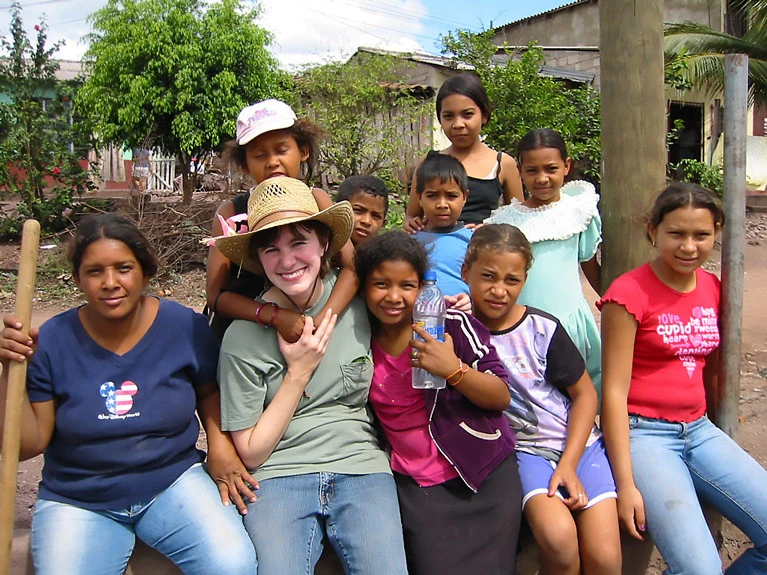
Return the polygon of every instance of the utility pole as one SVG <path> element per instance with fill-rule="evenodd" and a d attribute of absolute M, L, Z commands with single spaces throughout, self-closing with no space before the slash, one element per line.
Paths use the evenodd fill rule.
<path fill-rule="evenodd" d="M 746 144 L 748 105 L 748 56 L 741 54 L 728 54 L 725 59 L 724 173 L 724 204 L 726 219 L 722 241 L 722 269 L 721 334 L 718 403 L 715 407 L 716 424 L 731 437 L 736 436 L 739 420 L 740 374 L 744 277 L 746 172 Z"/>
<path fill-rule="evenodd" d="M 600 62 L 602 147 L 601 212 L 603 223 L 602 266 L 601 286 L 605 291 L 616 277 L 648 261 L 651 255 L 651 247 L 645 236 L 645 215 L 653 198 L 662 188 L 665 182 L 666 149 L 665 140 L 667 129 L 664 77 L 663 42 L 664 6 L 663 0 L 599 0 L 600 24 Z M 652 557 L 653 546 L 649 541 L 641 542 L 624 536 L 622 548 L 625 557 L 623 575 L 644 575 Z"/>
<path fill-rule="evenodd" d="M 650 247 L 645 238 L 644 216 L 653 198 L 662 188 L 665 182 L 666 150 L 666 112 L 663 51 L 663 0 L 600 0 L 600 42 L 602 149 L 601 212 L 603 220 L 602 269 L 602 286 L 605 290 L 617 276 L 646 262 L 650 256 Z"/>

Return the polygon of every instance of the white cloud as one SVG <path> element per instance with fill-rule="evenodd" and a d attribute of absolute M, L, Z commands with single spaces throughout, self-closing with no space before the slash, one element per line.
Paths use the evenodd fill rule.
<path fill-rule="evenodd" d="M 85 2 L 77 0 L 34 0 L 21 3 L 22 7 L 21 14 L 23 25 L 33 43 L 37 33 L 33 28 L 44 17 L 49 28 L 48 33 L 48 44 L 62 39 L 66 42 L 54 56 L 60 59 L 79 60 L 86 49 L 85 44 L 79 44 L 80 38 L 90 32 L 90 27 L 86 19 L 89 14 L 104 4 L 103 0 L 96 0 Z M 0 34 L 7 37 L 10 35 L 10 21 L 11 15 L 10 0 L 0 0 Z"/>
<path fill-rule="evenodd" d="M 391 0 L 378 2 L 371 0 L 263 0 L 261 4 L 262 14 L 260 24 L 274 34 L 273 52 L 285 68 L 292 68 L 330 58 L 348 57 L 360 46 L 377 47 L 403 51 L 422 50 L 422 37 L 423 27 L 419 20 L 429 14 L 420 0 Z"/>
<path fill-rule="evenodd" d="M 256 3 L 261 7 L 260 25 L 271 31 L 274 36 L 273 52 L 285 68 L 294 68 L 326 59 L 350 56 L 359 46 L 379 47 L 393 50 L 422 50 L 424 45 L 431 47 L 428 39 L 418 35 L 425 34 L 421 19 L 428 17 L 428 11 L 420 0 L 262 0 Z M 80 60 L 87 47 L 80 39 L 91 30 L 86 17 L 104 5 L 105 0 L 29 0 L 22 3 L 22 17 L 24 26 L 31 38 L 35 35 L 34 26 L 44 14 L 49 28 L 49 41 L 65 40 L 65 44 L 55 56 L 61 59 Z M 10 0 L 0 0 L 0 35 L 9 36 Z"/>

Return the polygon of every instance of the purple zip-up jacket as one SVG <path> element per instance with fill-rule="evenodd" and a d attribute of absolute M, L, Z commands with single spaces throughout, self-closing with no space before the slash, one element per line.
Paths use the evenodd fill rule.
<path fill-rule="evenodd" d="M 448 385 L 442 390 L 425 390 L 424 395 L 427 410 L 429 414 L 429 430 L 432 438 L 440 451 L 454 467 L 468 487 L 476 492 L 484 480 L 514 449 L 516 440 L 503 411 L 485 410 L 475 405 L 452 386 Z M 491 373 L 501 378 L 508 387 L 509 381 L 505 367 L 491 343 L 490 334 L 486 327 L 473 317 L 459 311 L 449 309 L 446 314 L 445 329 L 453 339 L 455 353 L 462 361 L 478 371 Z"/>

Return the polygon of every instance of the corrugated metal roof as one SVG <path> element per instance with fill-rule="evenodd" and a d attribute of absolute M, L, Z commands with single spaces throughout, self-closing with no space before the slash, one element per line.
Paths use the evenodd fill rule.
<path fill-rule="evenodd" d="M 444 67 L 452 69 L 463 70 L 474 70 L 472 65 L 452 59 L 448 57 L 421 52 L 399 52 L 377 48 L 365 47 L 359 47 L 357 51 L 392 56 L 426 64 Z"/>
<path fill-rule="evenodd" d="M 359 47 L 357 52 L 364 52 L 394 56 L 428 64 L 463 70 L 474 70 L 473 66 L 464 62 L 460 62 L 441 56 L 425 53 L 415 53 L 397 52 L 374 48 Z M 543 65 L 539 71 L 539 75 L 585 84 L 592 84 L 595 78 L 594 74 L 558 67 Z M 497 65 L 502 65 L 510 56 L 504 52 L 499 52 L 491 58 Z M 413 89 L 426 89 L 427 86 L 414 84 L 407 86 Z"/>
<path fill-rule="evenodd" d="M 526 21 L 534 19 L 576 6 L 576 5 L 583 4 L 593 1 L 591 0 L 576 0 L 558 7 L 511 22 L 493 28 L 494 32 L 510 26 L 515 25 Z"/>
<path fill-rule="evenodd" d="M 567 80 L 578 83 L 587 84 L 593 83 L 595 76 L 594 74 L 585 72 L 579 71 L 558 67 L 542 65 L 538 73 L 542 76 L 550 77 Z"/>

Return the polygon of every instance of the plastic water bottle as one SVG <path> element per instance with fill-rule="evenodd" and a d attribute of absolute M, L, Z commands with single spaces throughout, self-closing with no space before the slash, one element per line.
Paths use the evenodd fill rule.
<path fill-rule="evenodd" d="M 417 297 L 414 305 L 413 316 L 414 323 L 422 328 L 438 341 L 444 341 L 444 331 L 446 307 L 443 295 L 436 284 L 436 272 L 430 270 L 425 273 L 425 284 Z M 434 375 L 421 368 L 412 368 L 412 387 L 416 389 L 443 389 L 446 385 L 445 379 Z M 414 332 L 414 339 L 418 341 L 424 340 Z"/>

